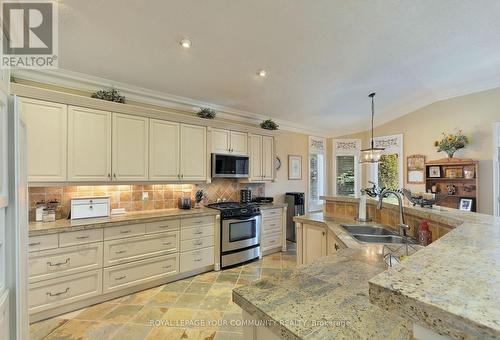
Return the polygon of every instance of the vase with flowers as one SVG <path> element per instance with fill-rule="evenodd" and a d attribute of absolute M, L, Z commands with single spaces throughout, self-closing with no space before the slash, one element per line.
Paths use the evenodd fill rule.
<path fill-rule="evenodd" d="M 442 152 L 442 151 L 446 152 L 449 158 L 453 158 L 456 151 L 465 147 L 469 142 L 468 137 L 463 134 L 461 129 L 455 134 L 451 134 L 443 133 L 443 137 L 440 141 L 438 140 L 434 142 L 434 146 L 436 147 L 438 152 Z"/>

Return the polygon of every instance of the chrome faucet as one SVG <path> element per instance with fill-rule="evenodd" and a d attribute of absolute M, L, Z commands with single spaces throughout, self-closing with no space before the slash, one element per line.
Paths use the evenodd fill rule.
<path fill-rule="evenodd" d="M 404 220 L 403 207 L 403 199 L 400 193 L 399 192 L 387 189 L 385 189 L 380 193 L 379 198 L 379 200 L 377 205 L 377 209 L 380 210 L 382 209 L 383 201 L 383 199 L 391 195 L 391 194 L 397 197 L 398 201 L 399 209 L 399 233 L 400 235 L 405 237 L 407 236 L 407 232 L 410 228 L 410 226 L 406 224 Z"/>

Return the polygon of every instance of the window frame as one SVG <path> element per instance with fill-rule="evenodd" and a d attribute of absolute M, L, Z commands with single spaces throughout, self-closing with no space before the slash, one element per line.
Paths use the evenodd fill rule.
<path fill-rule="evenodd" d="M 403 134 L 394 134 L 396 135 L 391 135 L 374 137 L 374 146 L 377 148 L 384 148 L 381 155 L 394 154 L 398 154 L 398 189 L 403 188 L 405 183 L 404 180 L 404 157 L 403 138 Z M 373 163 L 370 168 L 368 181 L 374 182 L 378 187 L 378 163 Z"/>
<path fill-rule="evenodd" d="M 327 178 L 326 155 L 326 138 L 319 137 L 313 136 L 309 136 L 309 140 L 308 165 L 307 192 L 308 190 L 307 199 L 307 212 L 315 212 L 323 210 L 323 204 L 322 200 L 313 201 L 311 193 L 312 189 L 311 184 L 311 160 L 313 155 L 323 155 L 323 165 L 321 170 L 322 174 L 322 181 L 323 183 L 322 188 L 323 196 L 326 191 L 327 184 L 326 183 Z"/>
<path fill-rule="evenodd" d="M 354 156 L 354 170 L 355 176 L 354 193 L 355 191 L 354 197 L 357 198 L 360 196 L 361 185 L 362 175 L 362 167 L 360 166 L 361 146 L 361 139 L 333 139 L 332 142 L 332 191 L 333 195 L 338 195 L 337 188 L 337 171 L 336 156 Z"/>

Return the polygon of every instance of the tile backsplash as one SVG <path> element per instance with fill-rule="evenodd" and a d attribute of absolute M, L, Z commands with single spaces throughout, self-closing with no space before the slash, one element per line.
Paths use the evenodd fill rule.
<path fill-rule="evenodd" d="M 35 220 L 35 204 L 42 201 L 46 202 L 54 200 L 61 202 L 61 206 L 57 214 L 57 218 L 66 218 L 70 212 L 71 198 L 109 196 L 111 200 L 111 208 L 124 208 L 128 211 L 141 211 L 159 209 L 167 209 L 178 208 L 178 198 L 188 196 L 194 200 L 194 196 L 197 190 L 202 189 L 205 193 L 203 204 L 215 202 L 219 200 L 239 201 L 240 190 L 246 188 L 252 190 L 252 196 L 265 196 L 264 184 L 243 184 L 233 180 L 215 179 L 209 184 L 166 184 L 144 185 L 113 185 L 79 186 L 35 187 L 29 187 L 29 221 Z M 143 199 L 143 193 L 147 193 L 148 199 Z"/>

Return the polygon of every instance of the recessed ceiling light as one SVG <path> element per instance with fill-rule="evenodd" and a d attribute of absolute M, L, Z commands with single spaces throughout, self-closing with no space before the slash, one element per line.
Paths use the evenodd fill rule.
<path fill-rule="evenodd" d="M 267 71 L 265 70 L 259 70 L 257 73 L 258 76 L 264 78 L 267 76 Z"/>
<path fill-rule="evenodd" d="M 192 46 L 192 44 L 191 40 L 190 40 L 186 38 L 180 41 L 180 44 L 183 48 L 188 49 Z"/>

